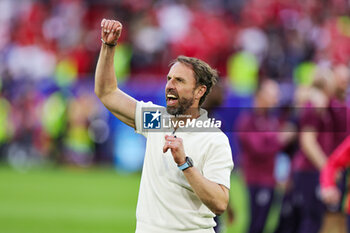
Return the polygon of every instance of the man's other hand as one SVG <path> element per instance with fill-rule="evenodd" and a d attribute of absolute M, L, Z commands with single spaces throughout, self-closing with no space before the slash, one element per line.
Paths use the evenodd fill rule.
<path fill-rule="evenodd" d="M 166 153 L 167 150 L 170 149 L 174 159 L 175 163 L 180 166 L 186 162 L 186 155 L 184 150 L 183 143 L 182 139 L 174 136 L 171 136 L 165 135 L 165 144 L 163 148 L 163 153 Z"/>

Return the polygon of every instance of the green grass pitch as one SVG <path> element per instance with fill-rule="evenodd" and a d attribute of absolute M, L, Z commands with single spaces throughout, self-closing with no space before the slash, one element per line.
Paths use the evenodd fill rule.
<path fill-rule="evenodd" d="M 87 169 L 65 168 L 36 169 L 26 172 L 17 172 L 5 166 L 0 166 L 0 233 L 118 233 L 135 233 L 136 219 L 135 215 L 140 178 L 140 174 L 127 175 L 118 173 L 111 169 Z M 226 227 L 225 233 L 244 233 L 248 223 L 248 215 L 247 194 L 240 176 L 233 174 L 231 188 L 231 204 L 235 210 L 235 221 L 233 225 Z"/>
<path fill-rule="evenodd" d="M 136 220 L 135 213 L 140 175 L 121 175 L 112 170 L 89 170 L 63 169 L 37 170 L 24 173 L 19 173 L 5 167 L 0 167 L 0 232 L 5 233 L 38 233 L 42 232 L 49 233 L 98 233 L 121 232 L 125 233 L 134 232 L 136 224 Z"/>

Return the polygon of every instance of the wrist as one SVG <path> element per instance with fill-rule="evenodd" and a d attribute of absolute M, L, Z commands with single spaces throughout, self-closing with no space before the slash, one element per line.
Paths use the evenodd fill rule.
<path fill-rule="evenodd" d="M 185 157 L 179 162 L 177 162 L 177 165 L 180 166 L 184 165 L 186 162 L 186 157 Z"/>
<path fill-rule="evenodd" d="M 115 51 L 116 51 L 116 47 L 115 46 L 113 47 L 107 45 L 102 43 L 101 48 L 104 52 L 105 50 L 105 53 L 110 55 L 114 55 Z"/>
<path fill-rule="evenodd" d="M 187 169 L 191 167 L 193 167 L 193 161 L 190 157 L 186 157 L 185 161 L 182 165 L 178 165 L 178 167 L 181 171 L 185 171 Z"/>
<path fill-rule="evenodd" d="M 113 43 L 107 43 L 107 42 L 102 39 L 104 38 L 101 38 L 102 44 L 108 47 L 112 48 L 116 46 L 117 44 L 117 42 Z"/>

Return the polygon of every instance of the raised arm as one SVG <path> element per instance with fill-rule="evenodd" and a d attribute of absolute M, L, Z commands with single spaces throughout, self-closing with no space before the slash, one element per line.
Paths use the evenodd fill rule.
<path fill-rule="evenodd" d="M 131 127 L 135 128 L 135 118 L 136 100 L 131 97 L 119 89 L 118 86 L 114 68 L 114 56 L 116 44 L 121 34 L 122 29 L 122 25 L 119 21 L 103 19 L 101 23 L 101 37 L 104 42 L 101 47 L 99 58 L 97 64 L 95 76 L 95 92 L 97 96 L 106 107 L 120 120 Z"/>

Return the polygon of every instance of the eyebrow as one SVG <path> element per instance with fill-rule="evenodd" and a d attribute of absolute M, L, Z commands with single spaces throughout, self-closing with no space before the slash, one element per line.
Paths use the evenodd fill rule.
<path fill-rule="evenodd" d="M 183 81 L 185 81 L 185 79 L 179 76 L 174 76 L 175 79 L 179 79 Z M 167 79 L 172 78 L 169 76 L 167 76 Z"/>

